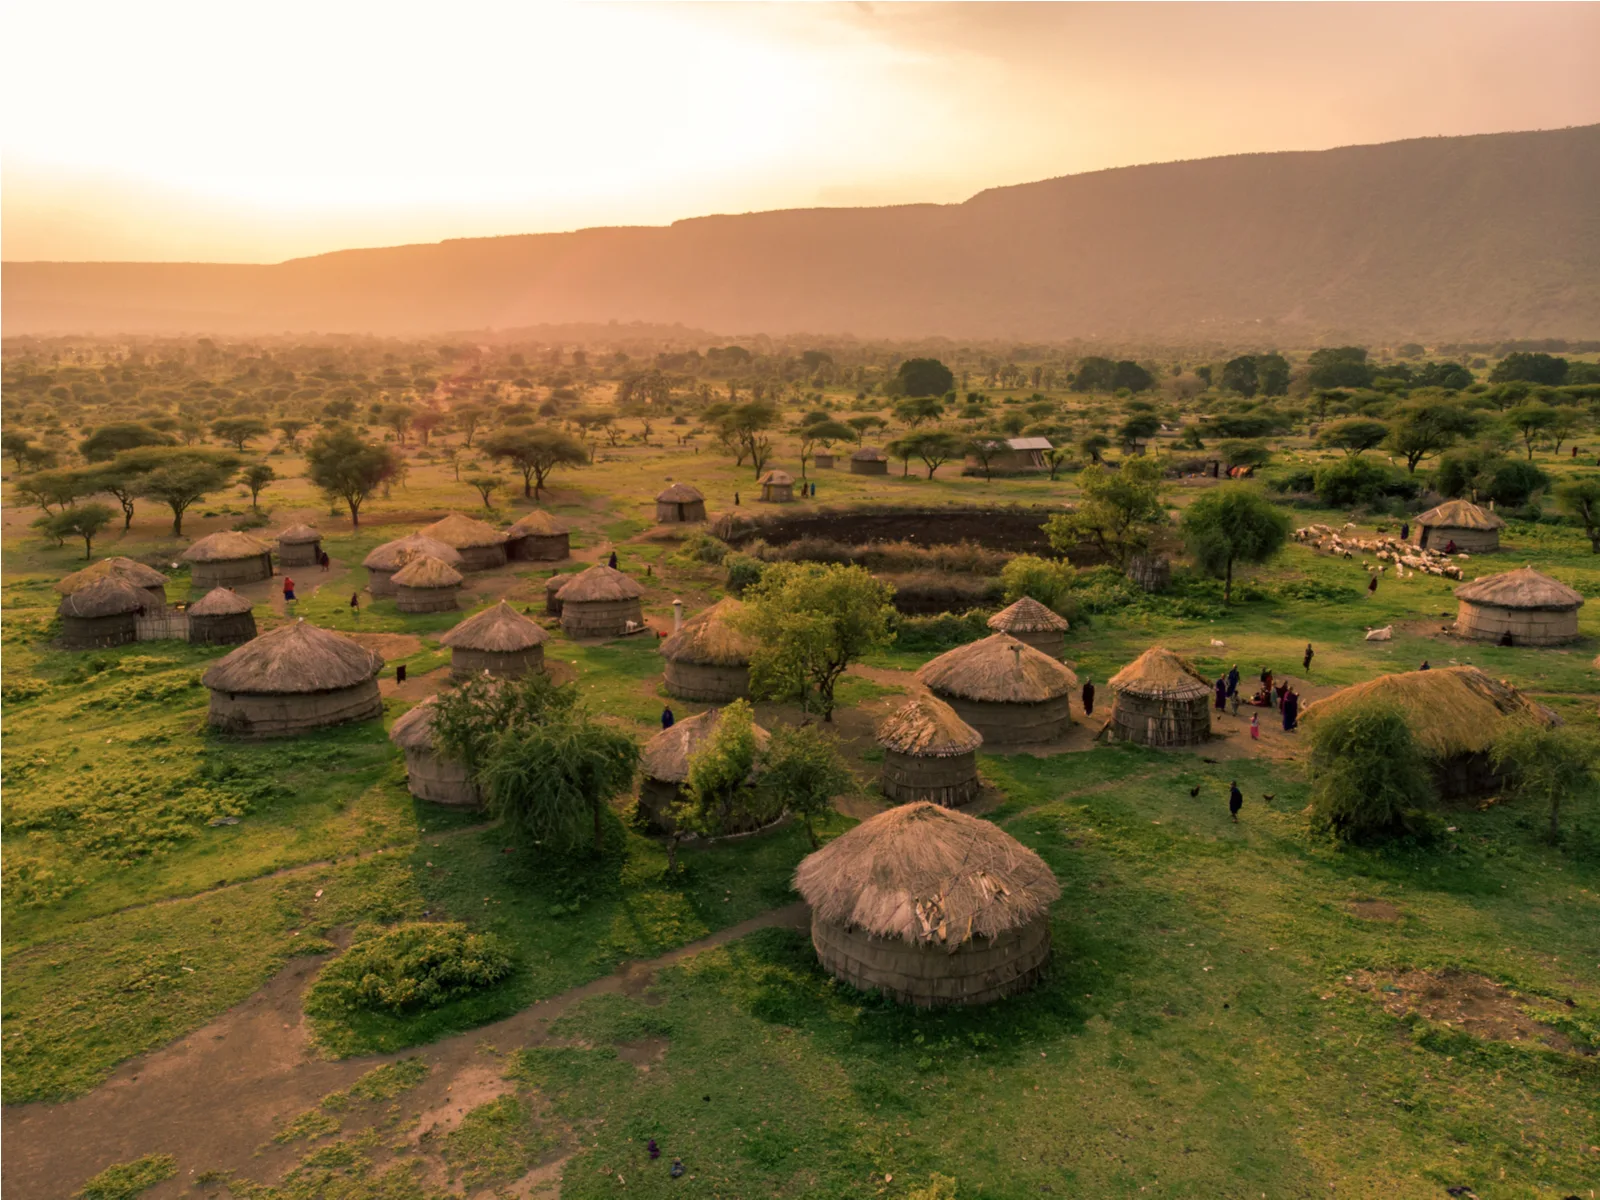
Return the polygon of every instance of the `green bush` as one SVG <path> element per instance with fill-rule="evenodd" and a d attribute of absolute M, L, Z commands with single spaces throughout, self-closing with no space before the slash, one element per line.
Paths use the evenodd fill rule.
<path fill-rule="evenodd" d="M 323 968 L 309 991 L 304 1009 L 313 1016 L 334 1017 L 352 1011 L 407 1013 L 440 1006 L 502 981 L 513 972 L 513 963 L 504 941 L 492 934 L 476 934 L 460 923 L 411 922 L 374 932 Z"/>
<path fill-rule="evenodd" d="M 703 530 L 696 530 L 685 539 L 678 552 L 677 557 L 693 562 L 721 565 L 730 553 L 730 547 L 724 542 Z"/>
<path fill-rule="evenodd" d="M 1583 802 L 1595 795 L 1597 751 L 1595 745 L 1566 728 L 1547 728 L 1529 723 L 1513 725 L 1497 739 L 1491 749 L 1491 765 L 1503 777 L 1509 798 L 1546 810 L 1548 817 L 1548 837 L 1553 843 L 1560 838 L 1559 820 L 1562 804 Z"/>
<path fill-rule="evenodd" d="M 1396 706 L 1380 703 L 1353 703 L 1310 724 L 1313 823 L 1344 841 L 1361 842 L 1418 831 L 1425 824 L 1420 813 L 1435 801 L 1435 788 L 1402 711 Z"/>
<path fill-rule="evenodd" d="M 948 612 L 929 616 L 897 616 L 893 623 L 896 634 L 895 644 L 899 649 L 919 653 L 938 653 L 986 637 L 991 632 L 987 625 L 987 613 L 974 609 L 958 614 Z"/>
<path fill-rule="evenodd" d="M 1006 603 L 1012 603 L 1027 596 L 1071 620 L 1076 606 L 1071 596 L 1077 579 L 1077 571 L 1067 561 L 1046 559 L 1033 555 L 1019 555 L 1006 564 L 1000 575 Z"/>
<path fill-rule="evenodd" d="M 759 559 L 747 554 L 736 552 L 731 552 L 725 556 L 723 563 L 726 572 L 725 585 L 728 591 L 738 597 L 761 579 L 765 566 Z"/>
<path fill-rule="evenodd" d="M 74 1196 L 74 1200 L 133 1200 L 143 1192 L 172 1177 L 177 1173 L 176 1159 L 170 1154 L 154 1154 L 126 1163 L 112 1165 L 88 1180 Z"/>
<path fill-rule="evenodd" d="M 1314 488 L 1321 502 L 1331 507 L 1346 508 L 1380 504 L 1387 496 L 1415 496 L 1420 489 L 1415 482 L 1402 478 L 1393 468 L 1360 455 L 1354 455 L 1320 466 L 1314 474 Z"/>

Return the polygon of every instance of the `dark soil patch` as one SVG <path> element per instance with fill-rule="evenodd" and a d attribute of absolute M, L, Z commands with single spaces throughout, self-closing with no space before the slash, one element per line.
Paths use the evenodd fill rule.
<path fill-rule="evenodd" d="M 645 1072 L 663 1060 L 670 1045 L 668 1039 L 659 1037 L 649 1037 L 636 1040 L 616 1043 L 614 1047 L 618 1057 Z"/>
<path fill-rule="evenodd" d="M 1518 1044 L 1533 1043 L 1569 1053 L 1577 1049 L 1565 1035 L 1531 1014 L 1543 1009 L 1555 1012 L 1557 1003 L 1544 998 L 1520 994 L 1481 975 L 1448 968 L 1437 971 L 1374 972 L 1357 971 L 1348 979 L 1357 990 L 1370 995 L 1389 1013 L 1399 1018 L 1414 1014 L 1434 1024 L 1481 1038 Z"/>

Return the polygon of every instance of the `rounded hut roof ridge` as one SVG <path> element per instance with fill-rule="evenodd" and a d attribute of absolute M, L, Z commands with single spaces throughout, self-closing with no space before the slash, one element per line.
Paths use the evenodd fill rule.
<path fill-rule="evenodd" d="M 1584 603 L 1584 596 L 1575 589 L 1528 566 L 1476 579 L 1455 589 L 1455 596 L 1470 603 L 1512 609 L 1575 609 Z"/>
<path fill-rule="evenodd" d="M 271 546 L 247 533 L 229 530 L 216 532 L 199 539 L 184 551 L 180 558 L 191 563 L 205 563 L 243 560 L 271 553 Z"/>
<path fill-rule="evenodd" d="M 949 705 L 930 694 L 921 694 L 914 697 L 882 721 L 876 731 L 876 741 L 884 749 L 911 756 L 926 757 L 953 757 L 975 752 L 983 743 L 982 735 L 961 719 Z"/>
<path fill-rule="evenodd" d="M 452 566 L 459 565 L 462 560 L 460 554 L 450 545 L 420 533 L 413 533 L 380 545 L 371 551 L 363 561 L 363 566 L 376 570 L 396 571 L 419 554 L 427 554 Z"/>
<path fill-rule="evenodd" d="M 887 456 L 881 449 L 863 446 L 852 453 L 851 459 L 861 461 L 887 461 Z"/>
<path fill-rule="evenodd" d="M 767 471 L 758 482 L 765 484 L 790 484 L 794 483 L 794 477 L 781 468 L 774 468 Z"/>
<path fill-rule="evenodd" d="M 1060 895 L 1059 883 L 1042 859 L 991 822 L 927 802 L 915 802 L 873 816 L 800 862 L 793 883 L 820 921 L 917 944 L 941 944 L 953 950 L 977 935 L 989 939 L 1038 919 Z"/>
<path fill-rule="evenodd" d="M 642 750 L 641 759 L 644 774 L 652 779 L 668 783 L 683 783 L 688 777 L 690 758 L 714 732 L 721 719 L 722 708 L 711 708 L 695 716 L 683 719 L 649 739 Z M 756 724 L 753 728 L 758 750 L 770 742 L 770 733 Z"/>
<path fill-rule="evenodd" d="M 1076 674 L 1048 655 L 1002 632 L 954 649 L 926 663 L 916 673 L 916 679 L 928 688 L 945 692 L 965 700 L 998 703 L 1041 703 L 1062 697 L 1078 684 Z"/>
<path fill-rule="evenodd" d="M 250 612 L 253 606 L 251 601 L 231 588 L 220 586 L 212 589 L 199 599 L 188 606 L 187 611 L 189 615 L 206 617 L 215 616 L 236 615 Z"/>
<path fill-rule="evenodd" d="M 436 704 L 437 696 L 431 696 L 415 705 L 397 719 L 391 728 L 389 736 L 391 743 L 404 750 L 432 751 L 433 747 L 433 719 L 437 711 Z"/>
<path fill-rule="evenodd" d="M 309 544 L 320 540 L 322 535 L 316 527 L 306 523 L 296 523 L 280 531 L 276 536 L 277 541 L 284 544 Z"/>
<path fill-rule="evenodd" d="M 1186 659 L 1163 647 L 1155 646 L 1149 648 L 1109 679 L 1109 685 L 1113 690 L 1137 696 L 1163 700 L 1189 700 L 1211 695 L 1213 688 Z"/>
<path fill-rule="evenodd" d="M 616 601 L 637 598 L 643 595 L 643 588 L 627 575 L 605 564 L 597 564 L 571 577 L 559 590 L 558 597 L 563 603 Z"/>
<path fill-rule="evenodd" d="M 423 535 L 442 542 L 456 549 L 471 548 L 502 544 L 508 539 L 508 535 L 479 520 L 458 512 L 451 512 L 439 520 L 422 528 L 419 532 Z"/>
<path fill-rule="evenodd" d="M 1070 627 L 1069 622 L 1039 601 L 1025 596 L 990 617 L 987 622 L 988 627 L 1008 633 L 1066 632 Z"/>
<path fill-rule="evenodd" d="M 451 648 L 486 652 L 507 653 L 525 650 L 548 641 L 550 637 L 541 626 L 516 610 L 503 599 L 499 603 L 463 620 L 439 638 L 441 645 Z"/>
<path fill-rule="evenodd" d="M 671 662 L 711 666 L 747 666 L 755 644 L 752 638 L 738 629 L 731 619 L 745 607 L 737 598 L 726 597 L 695 616 L 661 643 L 660 653 Z"/>
<path fill-rule="evenodd" d="M 684 503 L 704 500 L 704 495 L 698 489 L 691 485 L 683 482 L 673 482 L 657 495 L 656 500 L 661 502 Z"/>
<path fill-rule="evenodd" d="M 392 582 L 398 586 L 420 589 L 435 589 L 459 586 L 465 577 L 453 567 L 432 555 L 422 554 L 413 558 L 392 577 Z"/>
<path fill-rule="evenodd" d="M 103 577 L 117 577 L 140 588 L 163 586 L 169 581 L 162 572 L 125 556 L 111 556 L 65 576 L 54 584 L 55 591 L 63 595 L 70 595 Z"/>
<path fill-rule="evenodd" d="M 1418 526 L 1460 528 L 1485 531 L 1503 528 L 1506 524 L 1498 515 L 1464 499 L 1453 499 L 1445 502 L 1419 515 L 1415 520 Z"/>
<path fill-rule="evenodd" d="M 139 587 L 116 575 L 108 574 L 64 597 L 57 608 L 60 616 L 90 619 L 142 611 L 151 601 L 150 595 Z"/>
<path fill-rule="evenodd" d="M 309 624 L 302 619 L 256 637 L 214 663 L 202 676 L 202 683 L 210 689 L 230 693 L 263 694 L 303 694 L 344 689 L 372 680 L 382 668 L 383 658 L 346 636 Z"/>
<path fill-rule="evenodd" d="M 552 536 L 569 533 L 569 527 L 558 521 L 548 512 L 542 509 L 535 509 L 524 516 L 510 526 L 507 532 L 508 537 L 529 536 Z"/>

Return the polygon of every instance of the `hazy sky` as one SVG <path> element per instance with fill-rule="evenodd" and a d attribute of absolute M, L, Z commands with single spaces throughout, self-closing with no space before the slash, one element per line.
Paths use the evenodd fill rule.
<path fill-rule="evenodd" d="M 667 5 L 209 0 L 8 0 L 0 91 L 4 258 L 270 261 L 338 248 L 614 224 L 657 224 L 692 215 L 783 207 L 962 200 L 981 188 L 1121 165 L 1251 151 L 1310 149 L 1418 136 L 1556 127 L 1600 122 L 1600 4 L 1053 4 Z"/>

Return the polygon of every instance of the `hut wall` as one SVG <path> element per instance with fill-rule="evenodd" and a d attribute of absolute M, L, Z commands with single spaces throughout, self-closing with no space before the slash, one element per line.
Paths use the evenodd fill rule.
<path fill-rule="evenodd" d="M 1032 631 L 1012 633 L 1010 636 L 1040 651 L 1050 657 L 1060 661 L 1065 653 L 1065 636 L 1063 631 Z"/>
<path fill-rule="evenodd" d="M 833 469 L 835 466 L 835 456 L 828 453 L 818 453 L 813 456 L 813 465 L 820 469 Z"/>
<path fill-rule="evenodd" d="M 532 672 L 544 672 L 544 646 L 536 645 L 525 650 L 506 652 L 494 652 L 456 648 L 452 649 L 451 668 L 452 678 L 459 679 L 476 676 L 486 672 L 493 676 L 504 678 L 517 678 Z"/>
<path fill-rule="evenodd" d="M 188 640 L 191 644 L 212 645 L 241 644 L 254 638 L 257 634 L 257 627 L 252 612 L 214 616 L 189 616 L 188 621 Z"/>
<path fill-rule="evenodd" d="M 749 699 L 749 666 L 722 666 L 668 661 L 664 669 L 665 686 L 668 694 L 681 699 L 710 703 L 723 703 L 742 698 Z"/>
<path fill-rule="evenodd" d="M 1480 530 L 1446 526 L 1433 526 L 1418 529 L 1412 536 L 1418 546 L 1441 552 L 1453 540 L 1458 551 L 1469 553 L 1493 552 L 1499 549 L 1499 529 Z"/>
<path fill-rule="evenodd" d="M 165 640 L 175 640 L 188 641 L 190 634 L 190 618 L 184 610 L 162 609 L 148 610 L 138 615 L 135 621 L 137 640 L 141 642 Z"/>
<path fill-rule="evenodd" d="M 1118 692 L 1114 696 L 1111 720 L 1111 732 L 1116 739 L 1157 747 L 1196 745 L 1206 741 L 1210 734 L 1211 696 L 1182 701 L 1163 701 L 1147 697 Z"/>
<path fill-rule="evenodd" d="M 1546 646 L 1563 644 L 1578 639 L 1578 609 L 1557 610 L 1547 609 L 1510 609 L 1476 604 L 1463 600 L 1458 602 L 1458 613 L 1455 630 L 1459 636 L 1479 640 L 1497 642 L 1508 629 L 1511 633 L 1514 643 L 1519 646 Z"/>
<path fill-rule="evenodd" d="M 704 501 L 677 502 L 656 501 L 656 520 L 658 524 L 705 522 L 707 518 Z"/>
<path fill-rule="evenodd" d="M 246 559 L 191 563 L 191 589 L 194 594 L 201 595 L 218 586 L 237 586 L 271 578 L 273 573 L 270 553 L 264 554 Z"/>
<path fill-rule="evenodd" d="M 673 823 L 666 814 L 679 795 L 679 785 L 645 776 L 640 785 L 638 801 L 638 810 L 648 830 L 655 833 L 672 833 Z"/>
<path fill-rule="evenodd" d="M 278 561 L 280 566 L 292 566 L 296 567 L 320 565 L 321 542 L 319 541 L 286 544 L 281 542 L 278 545 Z"/>
<path fill-rule="evenodd" d="M 268 694 L 211 692 L 209 722 L 220 729 L 242 737 L 263 738 L 291 736 L 314 729 L 382 716 L 382 704 L 376 678 L 348 688 L 304 694 Z"/>
<path fill-rule="evenodd" d="M 137 641 L 137 613 L 130 612 L 91 618 L 65 616 L 61 617 L 62 631 L 56 643 L 62 649 L 94 649 L 133 643 Z"/>
<path fill-rule="evenodd" d="M 417 613 L 452 611 L 458 608 L 457 597 L 458 587 L 416 588 L 397 586 L 394 591 L 397 609 L 402 612 Z"/>
<path fill-rule="evenodd" d="M 519 536 L 507 542 L 506 547 L 508 560 L 523 561 L 562 561 L 570 556 L 570 534 L 563 534 L 532 536 Z"/>
<path fill-rule="evenodd" d="M 981 784 L 978 778 L 975 752 L 950 756 L 913 756 L 885 749 L 881 785 L 885 796 L 896 805 L 927 801 L 951 808 L 961 807 L 977 798 L 981 791 Z"/>
<path fill-rule="evenodd" d="M 887 460 L 857 460 L 852 458 L 850 462 L 849 473 L 864 475 L 876 475 L 880 476 L 887 475 L 889 465 Z"/>
<path fill-rule="evenodd" d="M 487 570 L 506 565 L 507 561 L 507 550 L 504 542 L 485 546 L 469 547 L 458 547 L 457 551 L 461 557 L 459 568 L 462 572 Z"/>
<path fill-rule="evenodd" d="M 1429 766 L 1440 797 L 1445 800 L 1468 799 L 1492 794 L 1500 790 L 1503 780 L 1493 769 L 1487 752 L 1457 754 L 1446 759 L 1430 761 Z"/>
<path fill-rule="evenodd" d="M 630 620 L 637 626 L 643 623 L 641 600 L 637 598 L 611 601 L 564 601 L 561 608 L 561 620 L 563 631 L 570 637 L 607 637 L 623 635 Z"/>
<path fill-rule="evenodd" d="M 480 806 L 479 796 L 465 768 L 458 764 L 441 758 L 429 751 L 409 749 L 404 754 L 406 765 L 409 792 L 416 798 L 443 805 L 475 808 Z"/>
<path fill-rule="evenodd" d="M 394 595 L 397 590 L 396 586 L 391 582 L 396 570 L 387 570 L 375 568 L 367 568 L 369 577 L 368 588 L 369 593 L 375 597 L 379 596 Z"/>
<path fill-rule="evenodd" d="M 938 690 L 934 693 L 948 703 L 962 720 L 979 732 L 988 746 L 1028 744 L 1053 741 L 1065 735 L 1071 724 L 1069 699 L 1066 695 L 1039 703 L 1001 703 L 966 700 Z"/>
<path fill-rule="evenodd" d="M 1048 922 L 1043 917 L 991 940 L 973 938 L 952 952 L 939 945 L 915 945 L 896 938 L 879 938 L 858 930 L 812 919 L 812 939 L 823 966 L 839 979 L 861 990 L 878 990 L 901 1002 L 922 1007 L 983 1004 L 1029 989 L 1045 971 L 1051 953 Z"/>
<path fill-rule="evenodd" d="M 793 484 L 763 484 L 760 499 L 765 502 L 790 502 L 794 500 Z"/>

